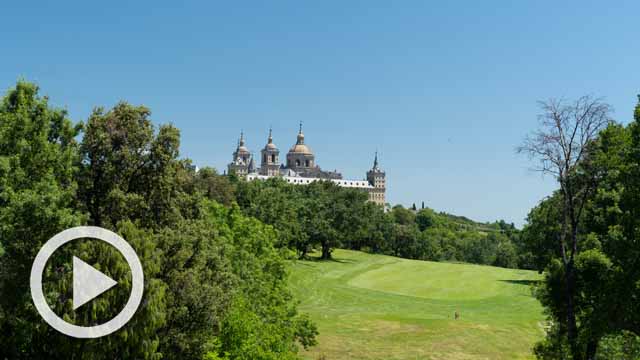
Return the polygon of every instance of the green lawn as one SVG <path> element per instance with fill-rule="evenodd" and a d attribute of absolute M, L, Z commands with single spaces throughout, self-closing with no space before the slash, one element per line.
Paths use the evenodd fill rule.
<path fill-rule="evenodd" d="M 540 304 L 531 295 L 529 283 L 540 278 L 535 272 L 465 264 L 440 263 L 408 260 L 353 251 L 335 250 L 333 261 L 297 261 L 292 264 L 292 285 L 295 294 L 301 302 L 300 310 L 311 315 L 320 329 L 319 345 L 304 354 L 309 359 L 507 359 L 532 359 L 531 350 L 534 343 L 543 337 L 544 318 Z M 460 319 L 454 320 L 456 310 L 460 315 Z"/>

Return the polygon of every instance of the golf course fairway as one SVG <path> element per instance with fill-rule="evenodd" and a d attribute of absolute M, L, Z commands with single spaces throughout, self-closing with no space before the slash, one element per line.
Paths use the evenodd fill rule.
<path fill-rule="evenodd" d="M 291 283 L 295 295 L 301 303 L 299 310 L 309 314 L 319 329 L 318 345 L 301 354 L 307 359 L 453 359 L 457 360 L 532 359 L 532 346 L 543 337 L 544 318 L 541 305 L 532 295 L 530 285 L 541 278 L 536 272 L 467 264 L 444 263 L 410 260 L 346 250 L 335 250 L 331 261 L 296 261 L 292 263 Z"/>

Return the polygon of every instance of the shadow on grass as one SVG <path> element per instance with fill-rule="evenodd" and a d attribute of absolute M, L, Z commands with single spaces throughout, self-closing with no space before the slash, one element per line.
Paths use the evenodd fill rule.
<path fill-rule="evenodd" d="M 308 256 L 304 258 L 304 260 L 314 262 L 325 262 L 345 264 L 352 264 L 357 262 L 356 260 L 352 259 L 341 259 L 337 258 L 323 259 L 319 256 Z"/>
<path fill-rule="evenodd" d="M 525 285 L 529 286 L 538 284 L 542 281 L 538 280 L 500 280 L 498 281 L 514 284 L 521 285 Z"/>

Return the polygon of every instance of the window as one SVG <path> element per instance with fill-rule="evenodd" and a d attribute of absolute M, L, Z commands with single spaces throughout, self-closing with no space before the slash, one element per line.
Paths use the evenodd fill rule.
<path fill-rule="evenodd" d="M 297 167 L 301 166 L 300 165 L 300 160 L 296 160 L 296 162 L 295 162 Z"/>
<path fill-rule="evenodd" d="M 310 161 L 308 160 L 305 161 L 305 166 L 308 167 L 310 166 Z"/>
<path fill-rule="evenodd" d="M 276 162 L 276 159 L 275 154 L 272 154 L 271 157 L 271 162 L 274 163 Z"/>

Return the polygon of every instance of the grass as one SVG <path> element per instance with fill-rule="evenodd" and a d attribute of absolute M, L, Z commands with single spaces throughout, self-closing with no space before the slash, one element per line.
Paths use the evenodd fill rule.
<path fill-rule="evenodd" d="M 333 261 L 299 261 L 292 263 L 292 285 L 294 293 L 301 302 L 300 310 L 309 314 L 319 327 L 319 345 L 302 354 L 307 359 L 444 359 L 466 360 L 485 359 L 532 359 L 531 347 L 543 337 L 543 318 L 541 305 L 532 297 L 529 284 L 540 279 L 535 272 L 476 265 L 417 261 L 336 249 Z M 453 319 L 456 311 L 461 315 L 458 320 Z"/>

